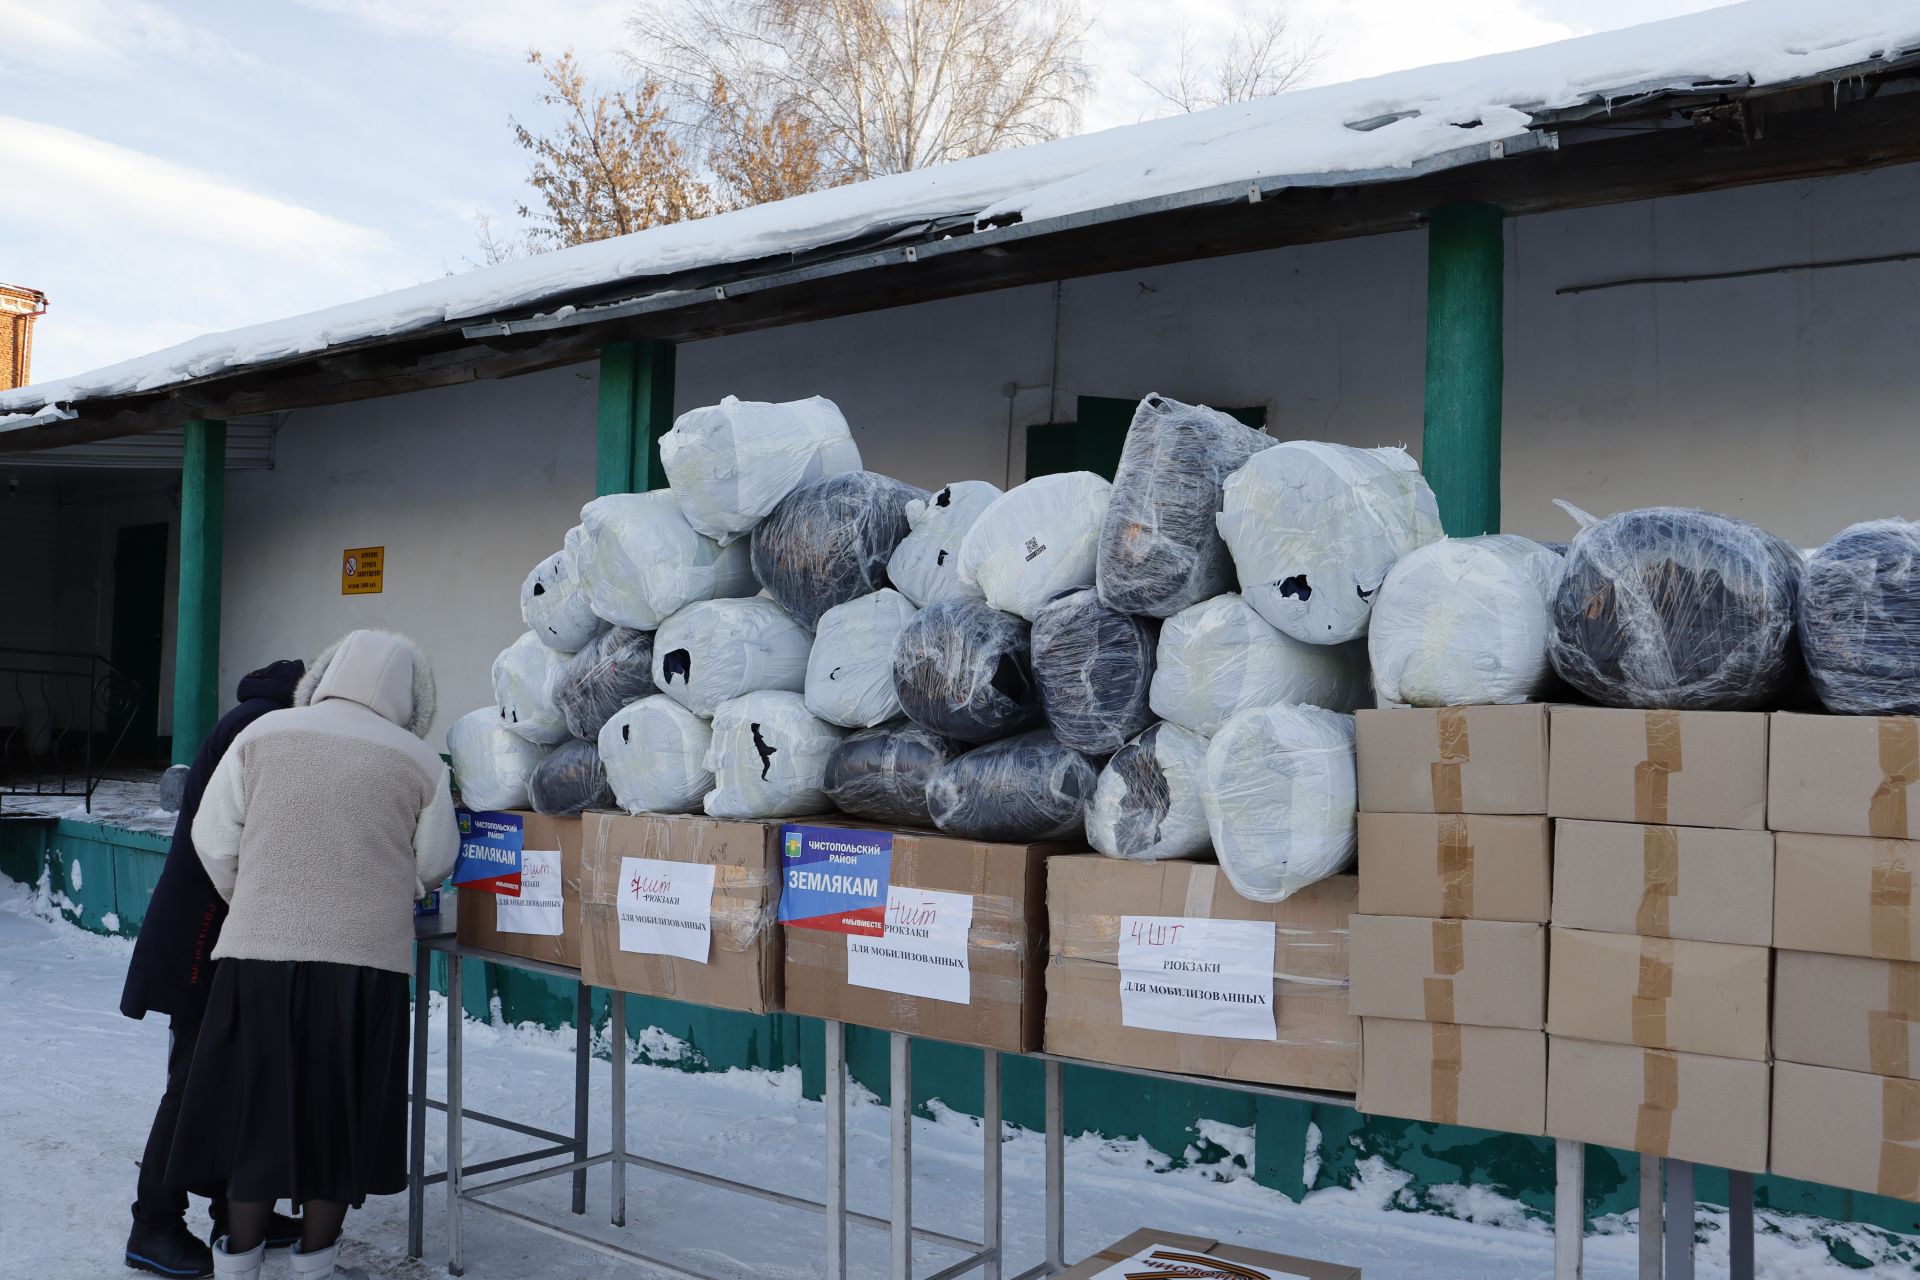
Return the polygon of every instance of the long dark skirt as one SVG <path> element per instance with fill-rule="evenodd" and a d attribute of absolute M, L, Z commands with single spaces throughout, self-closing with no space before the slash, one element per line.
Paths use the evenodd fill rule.
<path fill-rule="evenodd" d="M 408 1055 L 408 983 L 399 973 L 342 964 L 225 959 L 218 964 L 187 1084 L 166 1180 L 176 1186 L 224 1183 L 233 1202 L 331 1200 L 359 1206 L 367 1195 L 395 1194 L 406 1188 Z"/>

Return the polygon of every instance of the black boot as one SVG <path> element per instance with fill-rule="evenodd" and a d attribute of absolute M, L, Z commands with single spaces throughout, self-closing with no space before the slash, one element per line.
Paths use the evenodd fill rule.
<path fill-rule="evenodd" d="M 270 1250 L 291 1248 L 302 1240 L 303 1226 L 301 1219 L 274 1212 L 270 1214 L 264 1237 L 265 1247 Z M 213 1238 L 217 1239 L 228 1233 L 223 1213 L 213 1215 Z"/>
<path fill-rule="evenodd" d="M 160 1222 L 144 1221 L 136 1218 L 128 1238 L 125 1254 L 125 1265 L 130 1268 L 180 1280 L 196 1280 L 215 1274 L 210 1247 L 189 1231 L 183 1219 L 175 1218 Z"/>

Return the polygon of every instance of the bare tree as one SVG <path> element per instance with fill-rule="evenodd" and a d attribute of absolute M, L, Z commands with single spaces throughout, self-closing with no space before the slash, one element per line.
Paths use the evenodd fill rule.
<path fill-rule="evenodd" d="M 1315 31 L 1297 37 L 1284 0 L 1269 0 L 1262 7 L 1242 6 L 1228 41 L 1209 56 L 1198 48 L 1190 27 L 1182 26 L 1171 72 L 1157 80 L 1136 72 L 1136 76 L 1173 110 L 1188 112 L 1274 95 L 1298 86 L 1310 75 L 1325 55 L 1323 34 Z"/>

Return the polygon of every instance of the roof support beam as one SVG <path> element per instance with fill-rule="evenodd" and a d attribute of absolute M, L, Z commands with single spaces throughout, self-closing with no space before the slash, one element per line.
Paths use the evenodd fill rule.
<path fill-rule="evenodd" d="M 1436 495 L 1447 535 L 1466 538 L 1500 530 L 1501 437 L 1503 362 L 1504 217 L 1500 209 L 1482 203 L 1444 206 L 1432 212 L 1428 234 L 1427 358 L 1422 468 Z"/>
<path fill-rule="evenodd" d="M 223 421 L 196 419 L 185 422 L 181 490 L 174 692 L 172 714 L 172 757 L 175 764 L 189 764 L 217 719 L 223 540 L 226 425 Z"/>
<path fill-rule="evenodd" d="M 659 455 L 659 439 L 673 423 L 676 351 L 672 342 L 652 340 L 608 343 L 600 352 L 597 446 L 597 494 L 640 492 L 667 486 Z"/>

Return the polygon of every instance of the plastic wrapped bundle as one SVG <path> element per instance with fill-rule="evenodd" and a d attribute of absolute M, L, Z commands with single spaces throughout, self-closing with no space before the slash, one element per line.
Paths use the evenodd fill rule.
<path fill-rule="evenodd" d="M 555 699 L 573 737 L 588 741 L 595 741 L 607 719 L 620 708 L 655 691 L 651 669 L 653 633 L 615 627 L 599 636 L 566 662 L 555 684 Z"/>
<path fill-rule="evenodd" d="M 805 700 L 810 711 L 829 722 L 849 728 L 863 728 L 880 724 L 903 714 L 894 686 L 893 655 L 898 636 L 918 611 L 900 592 L 887 588 L 852 600 L 826 611 L 819 619 L 808 663 L 805 682 Z"/>
<path fill-rule="evenodd" d="M 1115 475 L 1099 546 L 1097 582 L 1102 601 L 1120 612 L 1163 618 L 1234 586 L 1233 562 L 1216 528 L 1224 480 L 1255 453 L 1274 446 L 1275 440 L 1216 410 L 1150 395 L 1140 403 L 1129 429 Z"/>
<path fill-rule="evenodd" d="M 704 761 L 713 735 L 710 723 L 664 695 L 654 694 L 622 708 L 609 717 L 598 734 L 598 747 L 616 803 L 627 812 L 685 813 L 698 811 L 714 780 Z"/>
<path fill-rule="evenodd" d="M 1211 839 L 1219 862 L 1237 893 L 1253 901 L 1276 902 L 1350 865 L 1357 849 L 1354 717 L 1310 706 L 1279 705 L 1244 711 L 1229 719 L 1207 749 L 1205 802 Z"/>
<path fill-rule="evenodd" d="M 862 463 L 844 416 L 833 402 L 821 397 L 782 403 L 750 402 L 728 396 L 719 405 L 698 408 L 680 416 L 659 442 L 660 456 L 672 492 L 694 530 L 725 544 L 746 533 L 796 486 L 821 476 L 858 470 Z"/>
<path fill-rule="evenodd" d="M 712 739 L 705 762 L 716 783 L 704 800 L 705 812 L 712 817 L 739 819 L 782 817 L 819 813 L 828 807 L 824 789 L 827 762 L 847 731 L 812 716 L 798 692 L 759 691 L 722 703 L 714 714 Z"/>
<path fill-rule="evenodd" d="M 534 769 L 528 779 L 527 789 L 530 805 L 538 813 L 549 816 L 572 816 L 593 808 L 604 808 L 612 804 L 614 798 L 597 746 L 589 742 L 570 740 L 551 751 Z"/>
<path fill-rule="evenodd" d="M 1551 603 L 1563 565 L 1561 557 L 1537 543 L 1514 534 L 1433 542 L 1410 553 L 1390 569 L 1374 607 L 1367 641 L 1375 690 L 1381 703 L 1426 707 L 1525 702 L 1543 694 L 1553 678 L 1547 655 Z"/>
<path fill-rule="evenodd" d="M 1603 705 L 1657 709 L 1758 709 L 1777 704 L 1799 678 L 1793 619 L 1803 566 L 1799 553 L 1786 542 L 1746 522 L 1721 515 L 1680 508 L 1651 508 L 1626 512 L 1584 526 L 1572 541 L 1554 603 L 1550 653 L 1555 670 L 1570 684 Z"/>
<path fill-rule="evenodd" d="M 1363 641 L 1334 646 L 1306 644 L 1274 628 L 1238 594 L 1228 593 L 1199 603 L 1168 619 L 1161 628 L 1148 702 L 1155 715 L 1209 738 L 1235 713 L 1254 707 L 1284 703 L 1308 704 L 1349 712 L 1366 699 L 1366 658 Z"/>
<path fill-rule="evenodd" d="M 533 743 L 552 747 L 569 737 L 566 721 L 555 699 L 555 691 L 568 656 L 543 644 L 535 633 L 527 631 L 497 657 L 490 672 L 500 721 L 505 728 Z"/>
<path fill-rule="evenodd" d="M 1155 719 L 1148 703 L 1158 628 L 1153 623 L 1108 608 L 1093 589 L 1084 589 L 1059 596 L 1037 611 L 1031 629 L 1032 668 L 1048 724 L 1062 744 L 1097 757 L 1111 754 Z"/>
<path fill-rule="evenodd" d="M 521 614 L 524 624 L 547 645 L 564 653 L 576 653 L 604 629 L 605 624 L 593 611 L 589 593 L 576 559 L 581 534 L 577 527 L 567 535 L 566 546 L 534 567 L 523 582 L 521 590 Z"/>
<path fill-rule="evenodd" d="M 656 490 L 642 493 L 610 494 L 591 501 L 583 509 L 578 558 L 594 613 L 613 624 L 637 630 L 652 630 L 679 609 L 701 600 L 750 596 L 759 592 L 745 544 L 724 548 L 692 529 L 669 491 Z"/>
<path fill-rule="evenodd" d="M 455 722 L 447 731 L 447 746 L 463 804 L 472 809 L 493 811 L 525 808 L 528 802 L 527 781 L 534 768 L 547 753 L 544 749 L 502 726 L 497 708 L 488 707 L 468 713 Z"/>
<path fill-rule="evenodd" d="M 927 799 L 927 785 L 940 769 L 967 750 L 965 745 L 905 721 L 854 731 L 838 745 L 827 763 L 824 789 L 833 806 L 845 813 L 893 826 L 926 827 L 933 825 Z"/>
<path fill-rule="evenodd" d="M 792 490 L 752 532 L 751 568 L 770 596 L 809 629 L 828 609 L 886 586 L 887 561 L 908 530 L 904 507 L 911 501 L 927 499 L 926 491 L 871 471 L 851 471 L 812 480 Z"/>
<path fill-rule="evenodd" d="M 1209 834 L 1204 800 L 1207 739 L 1177 725 L 1159 721 L 1114 754 L 1100 774 L 1086 820 L 1088 842 L 1106 855 L 1132 860 L 1149 861 L 1197 857 L 1209 849 Z"/>
<path fill-rule="evenodd" d="M 1294 638 L 1317 644 L 1341 643 L 1365 635 L 1374 598 L 1392 564 L 1404 555 L 1443 536 L 1436 499 L 1411 457 L 1400 448 L 1359 449 L 1320 442 L 1294 441 L 1259 452 L 1225 481 L 1217 526 L 1231 552 L 1243 595 L 1261 616 Z"/>
<path fill-rule="evenodd" d="M 803 691 L 812 639 L 810 633 L 768 598 L 710 600 L 690 605 L 667 620 L 655 634 L 651 673 L 658 689 L 698 714 L 712 716 L 721 702 L 760 690 Z"/>
<path fill-rule="evenodd" d="M 1798 604 L 1800 641 L 1816 692 L 1829 711 L 1874 715 L 1920 713 L 1920 525 L 1895 518 L 1852 525 L 1814 553 L 1807 564 Z"/>
<path fill-rule="evenodd" d="M 961 481 L 944 487 L 929 498 L 909 501 L 904 512 L 911 531 L 901 540 L 887 563 L 888 581 L 916 605 L 923 607 L 948 600 L 980 598 L 979 587 L 962 580 L 959 574 L 959 550 L 965 535 L 982 512 L 1003 494 L 997 486 L 983 481 Z"/>
<path fill-rule="evenodd" d="M 1031 667 L 1029 623 L 976 601 L 952 601 L 924 608 L 901 629 L 892 658 L 895 693 L 907 717 L 931 731 L 969 743 L 983 743 L 1040 723 L 1042 710 Z"/>
<path fill-rule="evenodd" d="M 1105 479 L 1091 472 L 1080 471 L 1037 477 L 1007 492 L 982 511 L 968 531 L 960 547 L 960 576 L 977 589 L 989 605 L 1031 620 L 1038 607 L 1062 591 L 1094 585 L 1100 530 L 1107 508 L 1111 486 Z"/>
<path fill-rule="evenodd" d="M 941 768 L 928 784 L 927 799 L 933 822 L 939 830 L 971 840 L 1025 843 L 1078 839 L 1083 829 L 1085 810 L 1097 784 L 1098 770 L 1086 756 L 1063 745 L 1044 728 L 975 748 Z"/>

